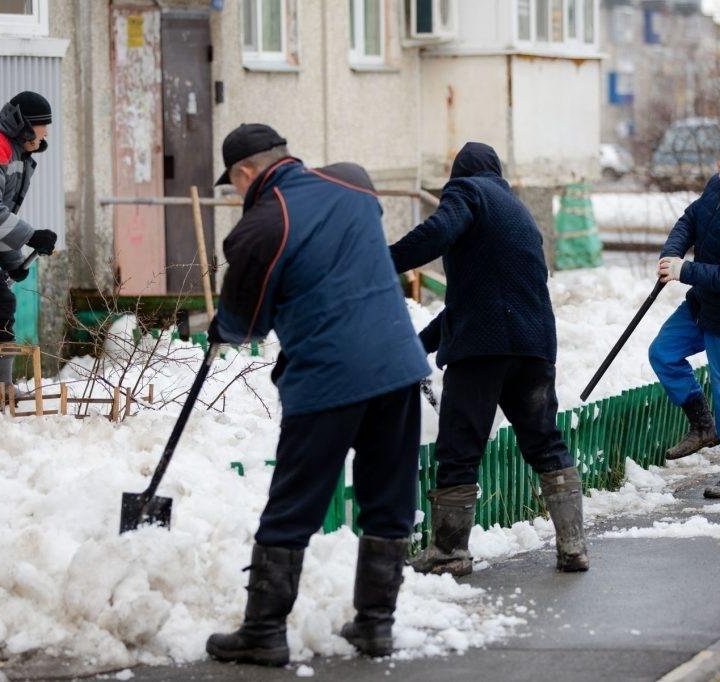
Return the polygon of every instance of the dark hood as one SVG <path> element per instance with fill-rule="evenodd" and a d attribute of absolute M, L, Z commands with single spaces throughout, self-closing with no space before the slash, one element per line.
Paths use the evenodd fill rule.
<path fill-rule="evenodd" d="M 21 114 L 19 107 L 8 102 L 0 110 L 0 132 L 4 134 L 10 139 L 20 145 L 35 138 L 35 134 L 31 125 Z M 38 150 L 33 153 L 44 152 L 48 146 L 47 142 L 43 139 Z"/>
<path fill-rule="evenodd" d="M 487 144 L 475 142 L 467 142 L 457 155 L 453 163 L 451 171 L 451 178 L 470 177 L 479 173 L 486 172 L 490 172 L 502 178 L 502 166 L 498 156 L 494 149 Z"/>

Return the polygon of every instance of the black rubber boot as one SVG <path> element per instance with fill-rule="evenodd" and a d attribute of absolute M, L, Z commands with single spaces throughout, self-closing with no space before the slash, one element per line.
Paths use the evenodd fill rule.
<path fill-rule="evenodd" d="M 558 570 L 565 572 L 587 571 L 589 567 L 583 524 L 582 491 L 580 478 L 576 466 L 540 474 L 542 493 L 556 531 L 557 565 Z"/>
<path fill-rule="evenodd" d="M 14 356 L 8 355 L 0 355 L 0 383 L 3 383 L 7 386 L 13 383 L 13 372 Z"/>
<path fill-rule="evenodd" d="M 296 598 L 303 559 L 304 550 L 291 550 L 275 547 L 266 547 L 256 544 L 253 548 L 247 603 L 244 622 L 238 631 L 228 634 L 212 634 L 206 642 L 206 652 L 217 660 L 272 666 L 284 666 L 290 661 L 286 635 L 286 619 L 292 608 Z"/>
<path fill-rule="evenodd" d="M 713 417 L 706 398 L 702 395 L 691 398 L 682 406 L 691 427 L 680 442 L 666 452 L 666 459 L 671 460 L 678 459 L 692 454 L 705 447 L 715 446 L 719 442 Z"/>
<path fill-rule="evenodd" d="M 708 499 L 720 499 L 720 480 L 716 485 L 712 486 L 706 488 L 704 492 L 704 497 Z"/>
<path fill-rule="evenodd" d="M 470 574 L 472 570 L 472 558 L 468 549 L 469 536 L 474 524 L 478 488 L 476 484 L 470 484 L 432 490 L 428 493 L 431 504 L 431 520 L 432 532 L 430 545 L 411 562 L 411 566 L 418 572 L 436 574 L 449 573 L 457 577 Z"/>
<path fill-rule="evenodd" d="M 344 624 L 340 634 L 362 653 L 372 657 L 388 656 L 393 651 L 392 628 L 398 593 L 403 580 L 402 573 L 410 541 L 403 539 L 388 539 L 371 536 L 362 536 L 359 541 L 358 557 L 354 593 L 354 605 L 357 611 L 354 621 Z"/>

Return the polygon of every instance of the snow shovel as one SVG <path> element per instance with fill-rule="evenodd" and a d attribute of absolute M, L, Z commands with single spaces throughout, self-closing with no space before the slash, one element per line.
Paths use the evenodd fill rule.
<path fill-rule="evenodd" d="M 666 284 L 658 279 L 651 293 L 644 302 L 620 337 L 580 395 L 581 400 L 585 401 L 595 387 L 639 323 Z"/>
<path fill-rule="evenodd" d="M 123 493 L 121 509 L 120 534 L 128 531 L 135 530 L 141 525 L 156 525 L 169 528 L 171 519 L 172 498 L 156 496 L 155 493 L 169 464 L 200 391 L 219 349 L 219 345 L 211 344 L 208 348 L 201 366 L 189 392 L 188 396 L 175 425 L 148 487 L 141 493 Z"/>

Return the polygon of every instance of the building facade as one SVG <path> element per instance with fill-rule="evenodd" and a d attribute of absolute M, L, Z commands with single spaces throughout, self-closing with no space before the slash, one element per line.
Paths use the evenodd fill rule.
<path fill-rule="evenodd" d="M 174 295 L 201 291 L 192 213 L 188 206 L 118 205 L 111 198 L 186 197 L 193 184 L 204 197 L 220 196 L 212 184 L 222 168 L 221 146 L 224 136 L 242 121 L 266 121 L 288 138 L 291 152 L 313 166 L 349 159 L 366 166 L 378 188 L 439 190 L 446 181 L 452 157 L 467 139 L 482 140 L 496 146 L 510 180 L 528 200 L 549 231 L 550 190 L 574 178 L 596 176 L 599 135 L 599 71 L 598 0 L 93 0 L 13 0 L 0 4 L 0 68 L 23 77 L 0 85 L 4 99 L 25 87 L 46 88 L 13 62 L 23 55 L 52 61 L 57 90 L 46 90 L 57 113 L 52 130 L 55 160 L 33 184 L 31 196 L 39 201 L 52 185 L 60 198 L 52 226 L 63 233 L 60 255 L 40 262 L 38 289 L 44 293 L 40 322 L 44 338 L 59 338 L 63 317 L 59 301 L 69 289 L 96 289 L 132 294 Z M 205 239 L 210 254 L 222 261 L 221 242 L 241 214 L 239 208 L 203 208 Z M 383 200 L 388 239 L 398 238 L 417 220 L 406 197 Z"/>
<path fill-rule="evenodd" d="M 717 117 L 720 112 L 719 100 L 720 56 L 718 49 L 718 24 L 702 12 L 702 0 L 603 0 L 601 12 L 602 49 L 608 56 L 603 65 L 602 84 L 602 141 L 622 144 L 633 152 L 639 164 L 646 164 L 670 123 L 680 119 L 698 116 Z"/>

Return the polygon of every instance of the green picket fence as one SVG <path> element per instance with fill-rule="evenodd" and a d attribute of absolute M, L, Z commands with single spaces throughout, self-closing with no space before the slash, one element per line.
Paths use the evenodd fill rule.
<path fill-rule="evenodd" d="M 625 458 L 629 457 L 645 468 L 664 465 L 666 450 L 682 436 L 688 427 L 682 410 L 671 404 L 660 384 L 656 383 L 623 391 L 620 395 L 596 401 L 558 414 L 557 424 L 581 473 L 584 489 L 615 489 L 623 479 Z M 538 477 L 523 460 L 512 427 L 500 428 L 493 440 L 489 442 L 478 472 L 478 482 L 482 492 L 477 502 L 476 523 L 488 528 L 496 524 L 507 527 L 518 521 L 533 519 L 543 511 Z M 426 494 L 434 486 L 437 466 L 434 457 L 434 444 L 421 445 L 419 460 L 418 505 L 425 515 L 416 530 L 421 536 L 420 544 L 425 547 L 430 537 L 430 505 Z M 352 486 L 346 486 L 343 472 L 328 510 L 323 526 L 324 532 L 331 532 L 346 524 L 358 533 L 358 510 Z M 695 373 L 709 400 L 711 400 L 709 373 L 707 367 L 701 367 Z"/>

